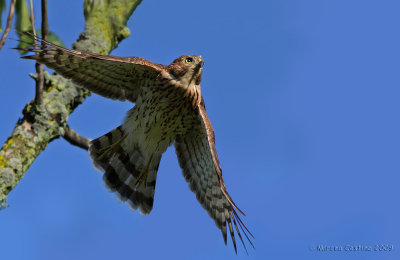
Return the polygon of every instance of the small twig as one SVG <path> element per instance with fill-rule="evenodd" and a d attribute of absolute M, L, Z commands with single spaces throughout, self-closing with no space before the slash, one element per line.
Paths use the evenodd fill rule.
<path fill-rule="evenodd" d="M 89 143 L 91 140 L 87 138 L 80 135 L 72 129 L 67 125 L 65 128 L 64 139 L 73 145 L 77 146 L 86 150 L 88 150 L 89 146 Z"/>
<path fill-rule="evenodd" d="M 36 72 L 38 76 L 36 80 L 35 97 L 35 102 L 38 106 L 42 103 L 43 99 L 43 87 L 44 83 L 43 66 L 42 64 L 36 63 L 35 66 Z M 32 25 L 33 33 L 35 37 L 34 42 L 34 48 L 38 47 L 36 37 L 35 22 L 34 15 L 33 4 L 32 0 L 30 0 L 30 4 L 31 20 Z M 43 11 L 43 0 L 42 3 L 42 38 L 43 36 L 43 24 L 44 22 L 47 26 L 47 13 L 44 16 Z M 45 17 L 46 21 L 43 21 L 43 17 Z M 47 11 L 47 6 L 46 4 L 45 9 Z"/>
<path fill-rule="evenodd" d="M 30 9 L 31 17 L 30 15 L 32 27 L 33 33 L 36 37 L 35 22 L 35 21 L 33 9 L 33 4 L 32 0 L 30 0 Z M 35 45 L 36 48 L 36 39 L 34 39 Z"/>
<path fill-rule="evenodd" d="M 42 103 L 43 99 L 43 84 L 44 80 L 43 75 L 43 65 L 36 63 L 35 66 L 36 72 L 38 75 L 37 79 L 36 79 L 35 98 L 35 103 L 38 105 Z"/>
<path fill-rule="evenodd" d="M 7 36 L 11 28 L 12 24 L 12 20 L 14 15 L 15 9 L 16 0 L 12 0 L 11 3 L 8 16 L 5 30 L 0 40 L 0 51 L 3 46 L 5 42 Z"/>

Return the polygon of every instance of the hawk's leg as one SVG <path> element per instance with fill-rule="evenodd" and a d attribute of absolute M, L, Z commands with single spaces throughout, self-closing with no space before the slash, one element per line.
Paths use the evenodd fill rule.
<path fill-rule="evenodd" d="M 137 176 L 136 189 L 138 189 L 144 182 L 145 188 L 146 186 L 146 181 L 148 177 L 149 169 L 150 165 L 152 161 L 153 155 L 151 155 L 148 161 L 144 167 L 142 169 L 138 177 Z"/>
<path fill-rule="evenodd" d="M 114 143 L 110 146 L 104 148 L 106 149 L 102 149 L 100 150 L 101 154 L 98 158 L 98 160 L 102 160 L 104 158 L 111 158 L 113 154 L 117 152 L 122 142 L 126 137 L 126 134 L 125 136 L 121 138 L 118 142 Z"/>

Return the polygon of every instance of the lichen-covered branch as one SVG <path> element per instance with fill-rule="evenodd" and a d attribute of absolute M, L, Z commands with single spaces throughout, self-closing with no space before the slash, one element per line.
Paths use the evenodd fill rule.
<path fill-rule="evenodd" d="M 0 206 L 5 207 L 8 193 L 14 188 L 38 155 L 44 150 L 51 141 L 64 135 L 69 114 L 73 112 L 76 107 L 83 102 L 90 92 L 80 88 L 58 75 L 50 75 L 44 72 L 44 85 L 43 100 L 41 104 L 36 104 L 32 101 L 25 106 L 22 118 L 18 120 L 12 133 L 0 150 Z M 110 53 L 117 46 L 119 42 L 131 34 L 126 26 L 128 19 L 142 0 L 86 0 L 84 4 L 84 11 L 86 23 L 84 32 L 80 34 L 79 38 L 72 47 L 75 49 L 106 54 Z"/>

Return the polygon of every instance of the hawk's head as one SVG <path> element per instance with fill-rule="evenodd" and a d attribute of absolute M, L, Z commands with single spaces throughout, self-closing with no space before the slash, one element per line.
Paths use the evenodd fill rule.
<path fill-rule="evenodd" d="M 202 69 L 204 61 L 200 56 L 190 55 L 185 55 L 180 57 L 175 60 L 168 66 L 170 74 L 178 81 L 184 86 L 188 87 L 192 84 L 199 85 L 201 80 L 202 73 Z"/>

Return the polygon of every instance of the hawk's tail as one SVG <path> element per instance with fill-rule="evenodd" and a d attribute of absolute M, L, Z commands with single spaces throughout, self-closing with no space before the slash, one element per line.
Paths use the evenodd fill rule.
<path fill-rule="evenodd" d="M 140 150 L 139 146 L 134 145 L 134 140 L 126 136 L 121 126 L 90 142 L 89 147 L 89 153 L 96 169 L 104 173 L 103 180 L 106 186 L 111 192 L 115 192 L 118 199 L 123 202 L 126 201 L 132 210 L 139 208 L 142 214 L 147 215 L 152 211 L 154 195 L 158 167 L 162 156 L 146 158 Z"/>

